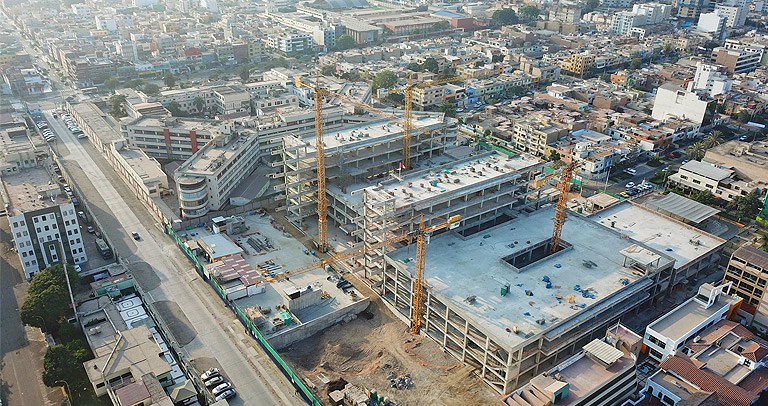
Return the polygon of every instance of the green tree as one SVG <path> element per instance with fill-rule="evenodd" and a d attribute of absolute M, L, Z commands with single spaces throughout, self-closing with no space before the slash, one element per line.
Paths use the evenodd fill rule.
<path fill-rule="evenodd" d="M 540 11 L 537 7 L 531 5 L 527 5 L 520 8 L 519 13 L 520 11 L 520 16 L 523 20 L 530 21 L 537 21 Z"/>
<path fill-rule="evenodd" d="M 518 97 L 523 95 L 524 93 L 525 95 L 525 90 L 522 86 L 514 85 L 507 90 L 506 95 L 507 97 L 512 98 Z"/>
<path fill-rule="evenodd" d="M 182 111 L 181 106 L 178 102 L 174 101 L 172 101 L 168 103 L 163 106 L 170 112 L 172 116 L 177 117 L 186 117 L 187 113 L 183 110 Z"/>
<path fill-rule="evenodd" d="M 63 268 L 59 265 L 54 265 L 39 272 L 33 276 L 28 289 L 28 295 L 21 307 L 20 312 L 21 320 L 24 324 L 40 328 L 48 332 L 53 332 L 57 330 L 59 321 L 70 312 L 70 302 Z M 70 284 L 77 285 L 79 278 L 76 272 L 70 268 L 69 272 Z"/>
<path fill-rule="evenodd" d="M 350 49 L 356 46 L 356 42 L 354 38 L 345 34 L 340 36 L 336 40 L 336 49 L 343 51 L 344 50 Z"/>
<path fill-rule="evenodd" d="M 151 83 L 146 83 L 142 88 L 144 93 L 149 96 L 154 96 L 158 95 L 160 91 L 160 87 L 158 85 Z"/>
<path fill-rule="evenodd" d="M 238 75 L 243 83 L 245 83 L 249 80 L 250 76 L 251 68 L 249 65 L 246 64 L 239 67 L 238 71 Z"/>
<path fill-rule="evenodd" d="M 456 108 L 453 104 L 445 102 L 442 103 L 442 104 L 437 107 L 437 111 L 443 112 L 444 113 L 446 117 L 455 117 L 456 115 Z"/>
<path fill-rule="evenodd" d="M 735 197 L 728 203 L 727 208 L 730 213 L 736 216 L 739 221 L 750 219 L 754 219 L 759 214 L 763 207 L 763 203 L 758 194 L 757 190 L 754 190 L 745 195 L 740 195 Z"/>
<path fill-rule="evenodd" d="M 334 65 L 325 65 L 321 67 L 321 74 L 325 76 L 333 76 L 336 72 L 336 66 Z"/>
<path fill-rule="evenodd" d="M 600 1 L 601 0 L 587 0 L 585 4 L 584 11 L 584 13 L 588 13 L 595 10 L 599 5 Z"/>
<path fill-rule="evenodd" d="M 631 59 L 630 64 L 630 68 L 635 70 L 639 69 L 642 65 L 642 59 L 638 57 L 635 57 Z"/>
<path fill-rule="evenodd" d="M 687 153 L 689 157 L 693 160 L 701 160 L 704 156 L 707 150 L 707 146 L 702 142 L 696 142 L 688 147 Z"/>
<path fill-rule="evenodd" d="M 57 382 L 62 381 L 70 381 L 73 376 L 81 375 L 82 363 L 91 358 L 89 351 L 86 347 L 82 340 L 75 340 L 62 345 L 56 345 L 48 348 L 44 357 L 44 368 L 42 376 L 43 383 L 47 386 L 52 387 L 59 386 Z"/>
<path fill-rule="evenodd" d="M 707 149 L 712 148 L 721 144 L 722 131 L 718 130 L 713 130 L 710 134 L 703 142 Z"/>
<path fill-rule="evenodd" d="M 552 149 L 548 157 L 549 160 L 555 162 L 560 160 L 561 159 L 561 155 L 557 150 L 553 149 Z"/>
<path fill-rule="evenodd" d="M 436 59 L 432 57 L 427 57 L 422 65 L 423 69 L 436 74 L 439 72 L 439 65 Z"/>
<path fill-rule="evenodd" d="M 517 15 L 515 11 L 511 9 L 501 9 L 496 11 L 492 14 L 491 21 L 492 26 L 503 26 L 517 24 L 519 20 Z"/>
<path fill-rule="evenodd" d="M 748 123 L 751 117 L 750 113 L 745 110 L 741 110 L 737 115 L 737 120 L 742 123 Z"/>
<path fill-rule="evenodd" d="M 399 93 L 390 93 L 387 97 L 388 100 L 392 103 L 396 105 L 404 105 L 404 101 L 405 97 L 403 94 Z"/>
<path fill-rule="evenodd" d="M 704 190 L 698 191 L 699 190 L 692 192 L 691 197 L 694 200 L 702 204 L 713 206 L 716 202 L 715 196 L 708 191 Z"/>
<path fill-rule="evenodd" d="M 451 28 L 450 23 L 447 21 L 440 21 L 435 23 L 434 23 L 432 27 L 432 31 L 443 31 L 447 30 Z"/>
<path fill-rule="evenodd" d="M 384 70 L 377 73 L 373 79 L 371 84 L 373 91 L 377 91 L 379 89 L 387 89 L 391 88 L 396 84 L 398 80 L 397 75 L 392 71 L 388 70 Z"/>
<path fill-rule="evenodd" d="M 163 77 L 163 81 L 165 85 L 169 88 L 173 88 L 175 86 L 176 82 L 176 78 L 173 74 L 169 72 Z"/>
<path fill-rule="evenodd" d="M 205 107 L 205 101 L 201 96 L 197 96 L 192 102 L 198 113 L 204 112 L 203 111 Z"/>
<path fill-rule="evenodd" d="M 116 77 L 112 77 L 108 79 L 104 82 L 104 84 L 105 88 L 109 90 L 110 92 L 114 92 L 118 85 L 119 85 L 119 81 Z"/>
<path fill-rule="evenodd" d="M 145 81 L 141 79 L 133 79 L 126 82 L 125 85 L 126 88 L 130 88 L 136 90 L 141 90 L 145 85 Z"/>
<path fill-rule="evenodd" d="M 126 116 L 124 105 L 126 102 L 126 96 L 121 94 L 115 94 L 110 97 L 107 102 L 111 115 L 116 118 L 120 118 Z"/>

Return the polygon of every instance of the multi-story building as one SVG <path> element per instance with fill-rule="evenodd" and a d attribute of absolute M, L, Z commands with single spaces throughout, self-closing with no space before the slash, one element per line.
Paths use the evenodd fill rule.
<path fill-rule="evenodd" d="M 93 57 L 75 56 L 76 57 L 64 59 L 63 68 L 66 75 L 75 83 L 81 87 L 88 87 L 103 83 L 107 79 L 117 76 L 117 68 L 119 64 L 113 60 Z"/>
<path fill-rule="evenodd" d="M 24 169 L 12 174 L 4 174 L 2 179 L 8 214 L 8 219 L 16 251 L 19 257 L 25 276 L 28 280 L 39 271 L 64 260 L 77 264 L 83 263 L 88 260 L 75 206 L 64 192 L 60 183 L 53 181 L 47 169 L 37 166 L 33 168 Z"/>
<path fill-rule="evenodd" d="M 291 55 L 303 53 L 312 50 L 313 46 L 312 34 L 301 32 L 284 32 L 271 35 L 268 36 L 268 47 L 278 51 L 286 55 Z"/>
<path fill-rule="evenodd" d="M 560 67 L 556 65 L 551 64 L 541 61 L 523 57 L 520 61 L 520 70 L 530 75 L 533 83 L 550 83 L 558 80 L 560 76 Z"/>
<path fill-rule="evenodd" d="M 575 76 L 581 76 L 594 67 L 595 60 L 595 56 L 591 54 L 575 54 L 560 62 L 560 67 L 562 71 L 569 73 Z"/>
<path fill-rule="evenodd" d="M 556 21 L 564 23 L 568 23 L 572 24 L 576 23 L 580 20 L 582 13 L 582 8 L 575 6 L 563 6 L 559 7 L 556 7 L 550 10 L 548 15 L 549 21 Z"/>
<path fill-rule="evenodd" d="M 724 168 L 729 168 L 737 172 L 742 179 L 752 182 L 756 182 L 760 184 L 768 184 L 768 142 L 764 141 L 749 143 L 737 141 L 731 141 L 711 148 L 706 153 L 703 160 Z"/>
<path fill-rule="evenodd" d="M 728 76 L 725 66 L 696 62 L 697 69 L 692 83 L 691 81 L 692 88 L 689 90 L 702 90 L 706 91 L 708 95 L 713 97 L 722 94 L 727 94 L 731 89 L 733 82 Z"/>
<path fill-rule="evenodd" d="M 726 29 L 727 17 L 715 11 L 707 13 L 701 13 L 697 25 L 697 30 L 701 32 L 710 34 L 714 40 L 721 40 L 725 37 Z"/>
<path fill-rule="evenodd" d="M 168 104 L 173 102 L 178 103 L 179 108 L 183 111 L 189 113 L 197 113 L 210 112 L 216 114 L 229 114 L 246 112 L 250 112 L 250 95 L 242 86 L 233 85 L 226 86 L 194 87 L 183 89 L 171 90 L 163 91 L 155 98 L 157 102 L 167 106 Z"/>
<path fill-rule="evenodd" d="M 744 26 L 748 11 L 747 2 L 744 0 L 727 0 L 715 5 L 715 12 L 726 17 L 726 26 L 729 28 L 739 28 Z"/>
<path fill-rule="evenodd" d="M 674 355 L 669 356 L 659 364 L 659 369 L 648 378 L 641 393 L 646 397 L 647 404 L 681 405 L 722 405 L 745 406 L 762 404 L 759 400 L 764 399 L 765 381 L 768 375 L 765 365 L 768 345 L 743 326 L 729 320 L 721 320 L 701 330 L 693 339 L 679 344 L 680 350 Z M 679 320 L 673 327 L 687 330 L 690 320 Z"/>
<path fill-rule="evenodd" d="M 690 92 L 670 82 L 658 87 L 656 94 L 651 115 L 655 120 L 665 120 L 671 117 L 675 117 L 689 120 L 700 125 L 702 124 L 708 106 L 710 101 L 693 92 Z"/>
<path fill-rule="evenodd" d="M 566 404 L 570 406 L 605 405 L 620 405 L 637 390 L 636 364 L 641 351 L 642 337 L 620 324 L 609 329 L 603 339 L 596 338 L 583 346 L 580 352 L 552 369 L 533 378 L 529 383 L 505 397 L 504 402 L 511 406 L 548 404 L 541 401 L 547 400 L 553 404 Z"/>
<path fill-rule="evenodd" d="M 261 162 L 258 158 L 259 152 L 259 142 L 258 137 L 244 134 L 240 135 L 230 132 L 220 134 L 174 171 L 174 178 L 177 188 L 177 195 L 180 206 L 180 217 L 185 218 L 192 218 L 202 216 L 213 210 L 218 210 L 229 204 L 230 195 L 235 187 L 246 180 Z"/>
<path fill-rule="evenodd" d="M 759 65 L 763 57 L 765 50 L 764 46 L 757 44 L 742 43 L 738 40 L 732 40 L 728 39 L 725 43 L 723 47 L 717 47 L 713 49 L 711 59 L 716 63 L 725 66 L 730 74 L 734 74 L 750 72 L 756 69 Z"/>
<path fill-rule="evenodd" d="M 689 20 L 696 21 L 702 12 L 711 12 L 714 8 L 714 2 L 710 0 L 673 0 L 673 6 L 677 7 L 677 17 Z"/>
<path fill-rule="evenodd" d="M 669 357 L 683 351 L 682 346 L 688 341 L 701 335 L 704 330 L 725 319 L 735 312 L 743 299 L 730 296 L 731 282 L 716 286 L 706 283 L 699 287 L 697 295 L 689 299 L 649 325 L 646 329 L 643 342 L 648 348 L 649 356 L 658 362 L 663 361 Z"/>
<path fill-rule="evenodd" d="M 757 180 L 741 179 L 735 170 L 719 167 L 714 164 L 692 160 L 681 166 L 678 172 L 668 177 L 668 182 L 684 190 L 691 190 L 706 191 L 712 194 L 717 198 L 727 201 L 731 201 L 734 197 L 746 195 L 753 190 L 766 186 L 765 181 Z"/>
<path fill-rule="evenodd" d="M 186 118 L 142 116 L 132 121 L 124 121 L 121 125 L 123 135 L 130 145 L 140 149 L 150 156 L 156 158 L 178 160 L 185 160 L 189 158 L 214 138 L 220 134 L 221 122 L 209 120 Z"/>
<path fill-rule="evenodd" d="M 545 156 L 549 150 L 548 146 L 568 134 L 568 128 L 546 118 L 540 116 L 514 120 L 511 128 L 512 136 L 510 143 L 515 150 L 526 152 L 538 156 Z"/>
<path fill-rule="evenodd" d="M 670 18 L 672 8 L 671 5 L 658 3 L 644 3 L 640 4 L 634 4 L 632 12 L 645 17 L 645 21 L 640 25 L 652 25 L 661 23 Z"/>
<path fill-rule="evenodd" d="M 763 335 L 768 331 L 768 292 L 766 292 L 766 283 L 768 283 L 768 253 L 749 246 L 742 246 L 733 253 L 727 266 L 723 283 L 732 282 L 735 294 L 744 299 L 744 301 L 739 310 L 739 316 Z"/>

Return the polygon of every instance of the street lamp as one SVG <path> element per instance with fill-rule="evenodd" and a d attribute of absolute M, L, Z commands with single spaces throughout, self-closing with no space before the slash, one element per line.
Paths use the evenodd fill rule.
<path fill-rule="evenodd" d="M 63 380 L 58 380 L 53 383 L 64 383 L 65 387 L 66 387 L 65 391 L 67 396 L 67 398 L 70 404 L 73 404 L 71 396 L 71 393 L 68 384 L 65 380 L 61 379 Z"/>

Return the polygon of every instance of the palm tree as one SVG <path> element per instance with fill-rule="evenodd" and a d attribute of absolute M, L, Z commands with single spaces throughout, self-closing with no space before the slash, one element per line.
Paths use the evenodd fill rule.
<path fill-rule="evenodd" d="M 722 132 L 718 130 L 713 130 L 710 134 L 704 141 L 704 145 L 708 148 L 712 148 L 718 145 L 720 145 L 721 142 Z"/>
<path fill-rule="evenodd" d="M 203 98 L 199 96 L 193 100 L 193 104 L 195 107 L 198 113 L 202 113 L 205 106 L 205 102 Z"/>
<path fill-rule="evenodd" d="M 697 142 L 688 147 L 687 152 L 689 157 L 694 160 L 701 160 L 704 156 L 708 148 L 703 142 Z"/>

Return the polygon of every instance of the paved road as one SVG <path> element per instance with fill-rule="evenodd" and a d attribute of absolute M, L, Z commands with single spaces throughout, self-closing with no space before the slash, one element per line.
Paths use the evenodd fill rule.
<path fill-rule="evenodd" d="M 109 166 L 104 158 L 85 140 L 79 140 L 47 111 L 46 115 L 52 129 L 69 151 L 69 155 L 64 157 L 65 167 L 74 169 L 72 176 L 85 197 L 92 214 L 97 217 L 104 230 L 109 233 L 118 253 L 130 262 L 146 262 L 153 268 L 161 282 L 158 287 L 148 292 L 153 300 L 176 302 L 192 325 L 197 336 L 183 348 L 188 358 L 208 357 L 217 359 L 241 395 L 230 404 L 253 404 L 257 398 L 259 404 L 280 405 L 303 404 L 290 384 L 261 349 L 257 349 L 252 339 L 246 335 L 241 325 L 215 295 L 213 291 L 197 274 L 173 243 L 161 232 L 160 228 Z M 141 241 L 134 241 L 129 234 L 134 231 L 139 232 L 142 237 Z"/>
<path fill-rule="evenodd" d="M 26 295 L 28 284 L 21 275 L 21 265 L 15 252 L 11 251 L 12 243 L 9 226 L 6 218 L 0 218 L 0 399 L 8 405 L 19 406 L 59 405 L 66 399 L 61 388 L 46 388 L 41 379 L 43 356 L 47 347 L 44 336 L 39 329 L 22 326 L 18 310 Z"/>

